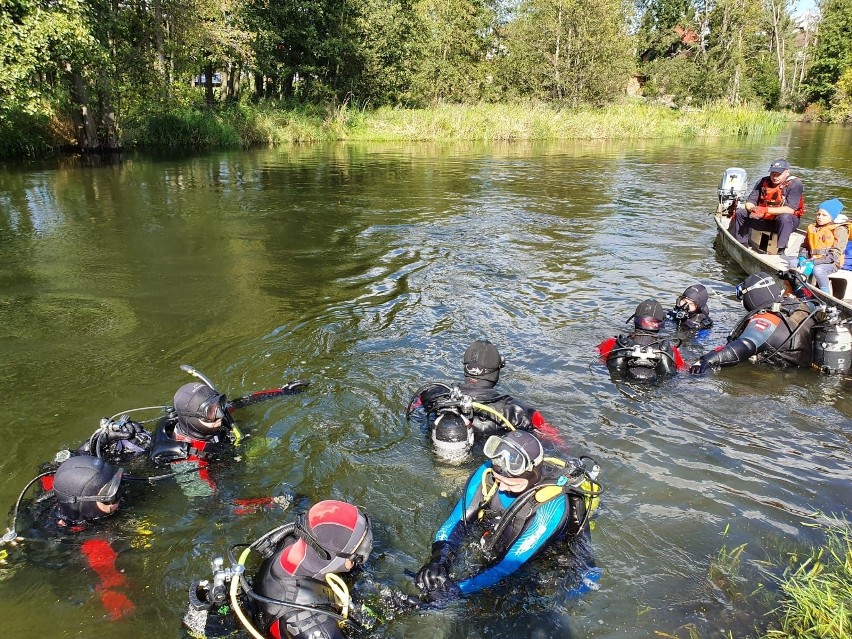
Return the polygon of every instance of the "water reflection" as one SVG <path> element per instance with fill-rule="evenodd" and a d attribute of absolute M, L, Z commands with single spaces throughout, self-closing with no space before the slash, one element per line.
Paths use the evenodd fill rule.
<path fill-rule="evenodd" d="M 638 636 L 749 631 L 770 605 L 759 596 L 740 598 L 707 577 L 720 549 L 747 544 L 741 564 L 745 580 L 758 580 L 752 561 L 782 558 L 784 550 L 818 538 L 804 523 L 810 513 L 849 511 L 850 380 L 743 365 L 701 378 L 681 377 L 651 388 L 618 388 L 593 353 L 597 342 L 620 331 L 638 301 L 655 296 L 667 307 L 686 286 L 699 281 L 711 291 L 712 333 L 681 347 L 689 360 L 723 339 L 743 311 L 731 293 L 743 274 L 713 243 L 710 216 L 719 176 L 727 166 L 743 166 L 755 180 L 775 157 L 786 155 L 806 183 L 809 203 L 831 196 L 852 199 L 848 129 L 806 125 L 774 138 L 743 140 L 423 145 L 338 145 L 190 158 L 128 156 L 116 167 L 31 166 L 0 173 L 0 307 L 5 361 L 0 386 L 7 403 L 0 503 L 10 504 L 41 461 L 88 435 L 103 415 L 167 400 L 185 379 L 177 365 L 192 363 L 233 395 L 304 377 L 313 383 L 306 393 L 245 409 L 239 423 L 252 434 L 219 502 L 189 501 L 177 490 L 154 491 L 121 521 L 132 531 L 142 512 L 152 534 L 121 557 L 138 610 L 135 619 L 118 625 L 103 621 L 84 574 L 65 586 L 45 566 L 3 568 L 0 605 L 13 636 L 26 637 L 85 624 L 87 637 L 178 636 L 188 577 L 207 575 L 210 555 L 269 529 L 304 505 L 332 495 L 367 506 L 376 525 L 377 556 L 369 577 L 411 592 L 404 570 L 417 568 L 476 460 L 462 467 L 437 466 L 418 427 L 402 417 L 409 395 L 423 380 L 456 378 L 464 348 L 475 337 L 489 337 L 508 358 L 501 385 L 542 410 L 571 452 L 599 458 L 607 491 L 592 542 L 604 573 L 601 590 L 576 601 L 558 602 L 561 567 L 558 555 L 542 557 L 519 582 L 432 614 L 397 616 L 377 637 Z M 292 509 L 236 517 L 228 502 L 282 490 L 297 496 Z M 52 606 L 49 621 L 36 611 Z"/>

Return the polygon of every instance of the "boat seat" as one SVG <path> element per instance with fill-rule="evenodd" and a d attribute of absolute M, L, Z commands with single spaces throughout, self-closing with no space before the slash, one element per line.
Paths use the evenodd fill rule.
<path fill-rule="evenodd" d="M 841 270 L 829 275 L 829 280 L 833 297 L 843 300 L 852 299 L 852 271 L 845 270 Z"/>
<path fill-rule="evenodd" d="M 778 234 L 770 231 L 751 229 L 749 237 L 749 245 L 753 248 L 764 252 L 771 255 L 776 255 L 778 251 L 777 246 Z"/>

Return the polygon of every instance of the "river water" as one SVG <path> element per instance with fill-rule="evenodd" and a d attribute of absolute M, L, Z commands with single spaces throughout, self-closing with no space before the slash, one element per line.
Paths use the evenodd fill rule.
<path fill-rule="evenodd" d="M 805 183 L 810 219 L 818 202 L 838 195 L 852 207 L 852 128 L 802 125 L 766 138 L 675 141 L 310 146 L 185 158 L 129 156 L 119 164 L 87 168 L 71 162 L 8 167 L 0 172 L 0 319 L 3 346 L 0 503 L 11 506 L 40 463 L 89 436 L 102 417 L 135 407 L 169 403 L 176 388 L 190 379 L 178 366 L 191 363 L 232 396 L 302 378 L 312 383 L 306 392 L 245 408 L 237 417 L 249 436 L 234 463 L 220 474 L 218 497 L 188 497 L 173 483 L 140 490 L 103 529 L 113 537 L 135 613 L 116 623 L 104 617 L 94 573 L 83 570 L 71 544 L 33 542 L 14 549 L 0 572 L 0 608 L 7 637 L 179 637 L 189 581 L 210 576 L 209 560 L 233 543 L 251 540 L 315 501 L 329 497 L 349 499 L 367 508 L 375 524 L 376 549 L 367 572 L 369 580 L 414 593 L 408 571 L 427 559 L 432 534 L 448 514 L 473 463 L 451 468 L 436 462 L 417 424 L 404 420 L 405 403 L 421 381 L 459 379 L 463 349 L 474 339 L 487 336 L 506 356 L 501 388 L 537 407 L 560 432 L 562 450 L 597 458 L 606 492 L 592 537 L 602 574 L 600 590 L 569 601 L 559 597 L 563 562 L 552 552 L 498 588 L 434 612 L 398 614 L 373 632 L 374 637 L 621 637 L 747 635 L 766 624 L 774 587 L 759 567 L 822 540 L 813 513 L 848 515 L 852 501 L 850 381 L 803 370 L 775 370 L 746 364 L 702 377 L 682 376 L 653 388 L 615 384 L 593 350 L 602 339 L 626 330 L 625 321 L 642 298 L 657 297 L 666 306 L 696 280 L 711 288 L 712 334 L 682 343 L 688 361 L 721 342 L 742 311 L 732 292 L 744 274 L 714 243 L 715 190 L 724 168 L 741 165 L 755 181 L 775 157 L 786 156 Z M 235 499 L 290 494 L 291 508 L 239 514 Z M 738 565 L 720 560 L 745 543 Z"/>

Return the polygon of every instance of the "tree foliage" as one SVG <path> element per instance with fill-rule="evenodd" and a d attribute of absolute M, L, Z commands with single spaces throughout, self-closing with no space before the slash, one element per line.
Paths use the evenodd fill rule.
<path fill-rule="evenodd" d="M 819 26 L 818 39 L 814 53 L 813 61 L 807 74 L 806 85 L 809 96 L 812 100 L 826 106 L 830 105 L 838 90 L 841 77 L 852 65 L 852 0 L 824 0 L 821 5 L 822 19 Z"/>
<path fill-rule="evenodd" d="M 568 105 L 602 105 L 621 99 L 635 69 L 646 79 L 645 95 L 664 97 L 678 105 L 723 100 L 733 103 L 759 102 L 771 108 L 803 104 L 805 94 L 829 107 L 848 96 L 845 73 L 852 64 L 852 0 L 824 0 L 818 35 L 793 23 L 790 0 L 634 0 L 528 0 L 161 0 L 0 0 L 0 143 L 24 147 L 58 133 L 67 141 L 91 149 L 119 146 L 122 124 L 148 121 L 174 110 L 211 108 L 241 100 L 282 100 L 289 104 L 426 105 L 534 99 Z"/>

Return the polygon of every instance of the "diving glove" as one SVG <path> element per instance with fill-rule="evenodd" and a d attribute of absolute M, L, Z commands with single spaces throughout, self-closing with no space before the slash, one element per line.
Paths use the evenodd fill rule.
<path fill-rule="evenodd" d="M 437 541 L 432 544 L 432 554 L 429 561 L 418 571 L 415 577 L 415 584 L 422 590 L 429 592 L 446 590 L 455 584 L 449 575 L 449 567 L 454 555 L 449 542 L 443 541 Z"/>

